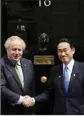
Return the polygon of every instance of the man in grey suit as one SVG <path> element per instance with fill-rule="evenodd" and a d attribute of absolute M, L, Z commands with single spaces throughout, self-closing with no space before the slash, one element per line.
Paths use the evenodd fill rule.
<path fill-rule="evenodd" d="M 35 96 L 35 90 L 34 73 L 33 66 L 31 61 L 27 59 L 23 58 L 22 59 L 23 52 L 25 49 L 26 45 L 25 43 L 20 37 L 16 36 L 11 36 L 6 40 L 5 44 L 4 44 L 7 51 L 7 56 L 5 56 L 0 59 L 1 67 L 1 114 L 6 115 L 20 115 L 33 114 L 35 113 L 34 110 L 35 109 L 32 103 L 32 107 L 28 107 L 28 106 L 30 103 L 30 101 L 33 100 L 32 96 Z M 29 102 L 29 99 L 31 95 L 31 99 Z"/>
<path fill-rule="evenodd" d="M 53 100 L 53 113 L 51 114 L 58 115 L 84 115 L 84 63 L 80 62 L 74 60 L 73 56 L 75 52 L 75 49 L 71 41 L 66 38 L 62 38 L 58 43 L 57 46 L 57 50 L 58 56 L 61 62 L 62 63 L 52 68 L 50 75 L 48 88 L 45 92 L 38 96 L 34 97 L 36 103 L 37 102 L 42 102 L 48 100 L 50 97 L 52 102 Z"/>

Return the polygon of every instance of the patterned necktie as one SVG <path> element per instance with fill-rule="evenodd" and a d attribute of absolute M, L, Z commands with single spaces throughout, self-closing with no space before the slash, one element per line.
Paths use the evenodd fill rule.
<path fill-rule="evenodd" d="M 22 69 L 20 65 L 18 64 L 16 64 L 15 67 L 15 69 L 17 73 L 19 79 L 21 83 L 22 87 L 24 87 L 24 81 Z"/>
<path fill-rule="evenodd" d="M 64 78 L 64 88 L 66 93 L 67 93 L 69 84 L 69 78 L 68 71 L 68 67 L 65 67 L 63 72 Z"/>

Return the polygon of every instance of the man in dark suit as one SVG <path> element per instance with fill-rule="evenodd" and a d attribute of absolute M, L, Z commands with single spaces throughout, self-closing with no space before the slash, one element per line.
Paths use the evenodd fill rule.
<path fill-rule="evenodd" d="M 53 68 L 52 69 L 50 74 L 48 90 L 45 91 L 45 92 L 38 96 L 34 97 L 35 101 L 38 102 L 42 102 L 48 100 L 50 97 L 52 102 L 53 100 L 53 113 L 51 114 L 62 115 L 84 115 L 84 63 L 76 61 L 73 58 L 74 52 L 75 54 L 75 49 L 71 42 L 71 41 L 66 38 L 60 39 L 57 45 L 57 50 L 58 56 L 60 60 L 62 63 L 58 65 Z"/>
<path fill-rule="evenodd" d="M 25 42 L 19 37 L 17 36 L 11 36 L 6 40 L 5 44 L 4 44 L 7 51 L 7 56 L 5 56 L 0 59 L 1 67 L 1 114 L 6 115 L 20 115 L 33 114 L 35 113 L 34 110 L 35 109 L 33 105 L 31 106 L 33 107 L 28 107 L 29 103 L 30 104 L 29 100 L 30 96 L 35 96 L 35 91 L 34 78 L 34 74 L 32 62 L 30 60 L 23 58 L 22 57 L 23 52 L 26 46 Z M 30 101 L 33 100 L 32 98 Z M 17 69 L 16 68 L 17 65 Z M 18 71 L 16 70 L 18 69 Z"/>

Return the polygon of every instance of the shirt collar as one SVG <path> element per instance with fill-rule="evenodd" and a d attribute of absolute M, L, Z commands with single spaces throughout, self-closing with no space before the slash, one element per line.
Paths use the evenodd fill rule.
<path fill-rule="evenodd" d="M 21 66 L 20 59 L 17 63 L 17 65 Z"/>
<path fill-rule="evenodd" d="M 72 70 L 74 63 L 74 59 L 72 59 L 67 66 L 70 71 L 72 71 Z M 63 71 L 66 65 L 64 63 L 63 66 Z"/>

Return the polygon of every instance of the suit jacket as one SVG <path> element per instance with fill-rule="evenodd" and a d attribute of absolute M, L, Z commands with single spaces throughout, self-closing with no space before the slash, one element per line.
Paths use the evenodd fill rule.
<path fill-rule="evenodd" d="M 63 79 L 63 68 L 62 64 L 58 65 L 53 68 L 52 69 L 50 74 L 50 78 L 48 86 L 48 90 L 47 90 L 43 93 L 40 95 L 35 97 L 36 102 L 39 102 L 48 100 L 50 97 L 51 95 L 51 100 L 55 101 L 53 102 L 53 114 L 61 115 L 65 114 L 66 116 L 67 114 L 74 115 L 78 115 L 76 114 L 80 115 L 83 114 L 84 116 L 84 63 L 79 62 L 75 61 L 75 62 L 72 72 L 69 84 L 69 88 L 67 94 L 66 94 L 64 90 Z"/>
<path fill-rule="evenodd" d="M 24 114 L 31 114 L 35 113 L 33 111 L 34 107 L 28 108 L 27 108 L 22 105 L 11 105 L 14 104 L 19 100 L 20 95 L 24 96 L 26 95 L 33 96 L 31 97 L 35 96 L 35 90 L 34 75 L 33 66 L 30 60 L 23 58 L 19 61 L 21 61 L 21 65 L 24 77 L 24 88 L 22 88 L 21 84 L 18 77 L 13 64 L 12 63 L 8 58 L 6 55 L 5 57 L 1 58 L 0 62 L 1 64 L 1 99 L 2 97 L 1 101 L 2 99 L 1 104 L 1 109 L 2 107 L 1 112 L 3 114 L 21 114 L 19 115 Z"/>

